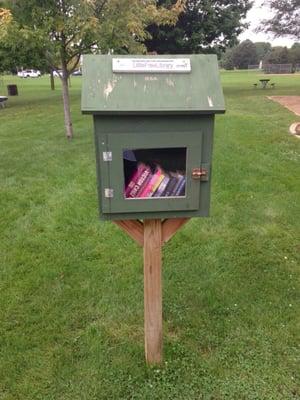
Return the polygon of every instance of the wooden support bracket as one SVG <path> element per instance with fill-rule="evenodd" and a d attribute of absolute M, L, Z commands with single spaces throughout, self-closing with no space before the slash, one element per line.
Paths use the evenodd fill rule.
<path fill-rule="evenodd" d="M 144 228 L 143 223 L 138 220 L 119 220 L 115 221 L 112 221 L 117 225 L 124 231 L 133 239 L 136 241 L 139 246 L 143 246 L 144 242 Z"/>
<path fill-rule="evenodd" d="M 117 220 L 113 222 L 117 225 L 133 239 L 140 246 L 144 246 L 144 224 L 139 220 Z M 182 226 L 189 221 L 189 218 L 177 218 L 175 219 L 165 219 L 162 223 L 162 236 L 161 234 L 162 241 L 162 245 L 169 241 Z"/>
<path fill-rule="evenodd" d="M 189 218 L 180 218 L 176 219 L 167 219 L 163 221 L 162 228 L 162 242 L 163 244 L 169 241 L 182 226 L 189 221 Z"/>

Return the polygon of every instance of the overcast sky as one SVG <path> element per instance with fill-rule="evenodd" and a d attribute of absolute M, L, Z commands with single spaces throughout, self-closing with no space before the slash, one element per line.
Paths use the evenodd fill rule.
<path fill-rule="evenodd" d="M 264 42 L 268 41 L 274 46 L 286 46 L 291 47 L 295 40 L 292 40 L 285 37 L 279 38 L 274 39 L 274 38 L 271 34 L 259 33 L 254 32 L 255 28 L 259 25 L 260 20 L 270 17 L 270 10 L 267 8 L 262 6 L 263 0 L 255 0 L 253 8 L 249 11 L 247 16 L 247 20 L 250 24 L 249 28 L 243 33 L 239 37 L 240 40 L 244 40 L 249 39 L 254 42 L 259 42 L 263 41 Z"/>

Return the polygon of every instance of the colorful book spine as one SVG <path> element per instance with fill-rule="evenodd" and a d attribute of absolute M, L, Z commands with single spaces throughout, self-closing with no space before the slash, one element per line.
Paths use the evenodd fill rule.
<path fill-rule="evenodd" d="M 155 197 L 153 196 L 156 191 L 166 176 L 167 175 L 162 174 L 161 175 L 155 184 L 150 194 L 149 193 L 149 197 Z"/>
<path fill-rule="evenodd" d="M 181 183 L 185 178 L 185 176 L 178 174 L 178 177 L 177 182 L 173 189 L 171 194 L 169 195 L 172 196 L 176 196 L 176 192 L 178 188 Z"/>
<path fill-rule="evenodd" d="M 164 178 L 154 194 L 153 197 L 161 197 L 167 186 L 170 180 L 170 178 L 169 176 L 165 176 L 165 178 Z"/>
<path fill-rule="evenodd" d="M 145 165 L 141 163 L 133 174 L 129 183 L 125 189 L 125 197 L 129 197 L 129 194 L 136 184 L 139 177 L 143 172 L 147 168 L 146 165 Z"/>
<path fill-rule="evenodd" d="M 150 169 L 150 173 L 140 187 L 135 197 L 137 198 L 138 197 L 140 198 L 142 193 L 148 185 L 153 176 L 152 172 Z"/>
<path fill-rule="evenodd" d="M 186 178 L 184 175 L 184 178 L 181 183 L 178 187 L 176 192 L 175 195 L 176 196 L 183 196 L 185 193 L 185 186 L 186 182 Z"/>
<path fill-rule="evenodd" d="M 151 173 L 151 171 L 150 167 L 146 167 L 146 168 L 139 176 L 134 186 L 131 190 L 127 197 L 130 198 L 136 198 L 138 195 L 139 191 Z"/>
<path fill-rule="evenodd" d="M 155 173 L 151 176 L 150 180 L 149 180 L 142 191 L 140 192 L 138 197 L 144 197 L 142 198 L 150 197 L 156 184 L 159 180 L 162 174 L 162 173 L 161 169 L 157 169 Z"/>
<path fill-rule="evenodd" d="M 165 190 L 162 195 L 164 197 L 170 197 L 171 194 L 178 180 L 179 179 L 175 176 L 172 176 L 170 179 L 170 180 Z"/>

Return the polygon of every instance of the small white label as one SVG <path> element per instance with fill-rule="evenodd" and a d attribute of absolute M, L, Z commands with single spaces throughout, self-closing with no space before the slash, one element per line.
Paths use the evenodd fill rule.
<path fill-rule="evenodd" d="M 110 151 L 106 152 L 103 152 L 103 161 L 107 162 L 108 161 L 112 161 L 112 152 Z"/>
<path fill-rule="evenodd" d="M 112 68 L 113 72 L 126 73 L 134 72 L 137 73 L 141 72 L 162 73 L 187 73 L 191 72 L 191 63 L 189 58 L 182 58 L 170 59 L 164 58 L 160 59 L 156 58 L 112 58 Z"/>
<path fill-rule="evenodd" d="M 113 198 L 114 194 L 114 193 L 113 189 L 109 188 L 105 188 L 104 190 L 105 198 Z"/>

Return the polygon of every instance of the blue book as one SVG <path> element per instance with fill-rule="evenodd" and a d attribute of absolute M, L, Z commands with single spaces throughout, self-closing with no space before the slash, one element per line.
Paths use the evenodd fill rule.
<path fill-rule="evenodd" d="M 163 192 L 162 197 L 167 197 L 171 196 L 171 192 L 172 193 L 175 186 L 177 184 L 178 178 L 174 176 L 172 176 L 169 181 L 167 186 L 166 187 L 165 191 Z"/>
<path fill-rule="evenodd" d="M 175 195 L 176 196 L 184 196 L 185 194 L 185 190 L 186 178 L 185 176 L 181 183 L 178 187 L 176 192 Z"/>
<path fill-rule="evenodd" d="M 171 194 L 169 195 L 171 196 L 175 196 L 176 194 L 176 192 L 178 188 L 181 183 L 185 178 L 185 176 L 178 174 L 177 181 L 177 182 L 173 189 Z"/>

